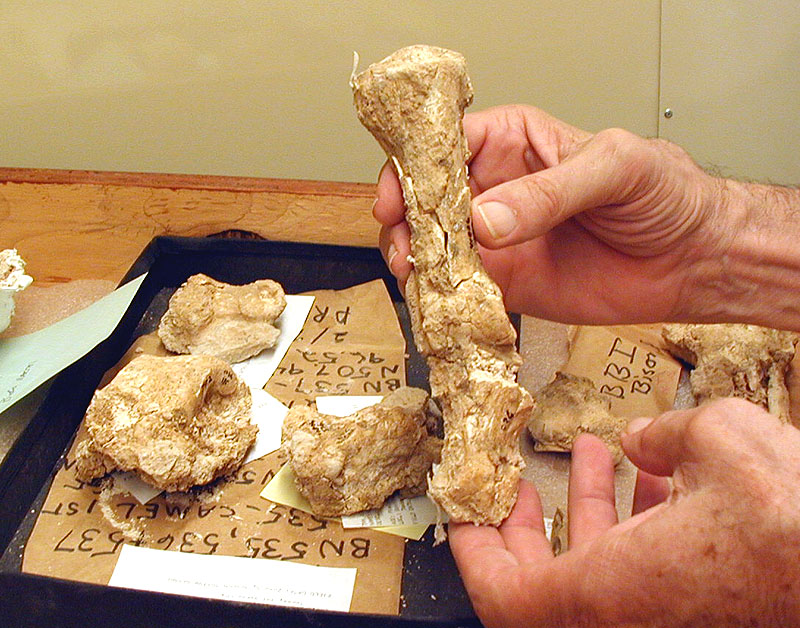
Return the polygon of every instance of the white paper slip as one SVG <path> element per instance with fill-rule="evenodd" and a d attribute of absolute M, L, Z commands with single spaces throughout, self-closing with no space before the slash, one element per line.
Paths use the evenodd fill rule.
<path fill-rule="evenodd" d="M 334 395 L 332 396 L 320 396 L 316 397 L 315 401 L 318 412 L 339 417 L 344 417 L 354 413 L 362 409 L 376 404 L 382 400 L 383 396 L 362 396 Z"/>
<path fill-rule="evenodd" d="M 547 539 L 552 540 L 552 534 L 553 518 L 545 517 L 543 519 L 544 523 L 545 533 Z"/>
<path fill-rule="evenodd" d="M 263 389 L 251 388 L 252 402 L 252 417 L 251 422 L 257 425 L 259 429 L 256 440 L 247 455 L 243 464 L 264 456 L 278 449 L 281 443 L 281 432 L 283 421 L 288 411 L 287 407 Z"/>
<path fill-rule="evenodd" d="M 146 276 L 142 275 L 80 311 L 45 328 L 27 335 L 0 340 L 0 413 L 54 375 L 67 367 L 93 349 L 114 330 Z"/>
<path fill-rule="evenodd" d="M 381 508 L 358 513 L 341 517 L 343 528 L 349 528 L 397 526 L 422 525 L 429 525 L 447 521 L 447 515 L 443 512 L 439 513 L 436 506 L 429 497 L 424 495 L 413 498 L 403 499 L 395 496 L 387 500 Z"/>
<path fill-rule="evenodd" d="M 315 298 L 311 295 L 286 295 L 286 306 L 280 317 L 276 320 L 275 325 L 281 332 L 276 345 L 247 360 L 232 365 L 233 371 L 252 388 L 262 389 L 279 365 L 291 344 L 301 331 Z"/>
<path fill-rule="evenodd" d="M 114 486 L 114 492 L 125 491 L 135 498 L 141 504 L 145 504 L 162 492 L 162 489 L 154 487 L 138 477 L 134 472 L 128 472 L 116 471 L 112 475 Z"/>
<path fill-rule="evenodd" d="M 343 612 L 350 610 L 357 568 L 320 567 L 298 563 L 217 555 L 210 556 L 161 550 L 124 545 L 109 582 L 110 586 L 129 588 L 191 596 Z"/>

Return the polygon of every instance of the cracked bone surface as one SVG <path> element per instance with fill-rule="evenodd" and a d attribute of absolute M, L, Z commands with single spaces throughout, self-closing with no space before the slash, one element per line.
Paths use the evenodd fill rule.
<path fill-rule="evenodd" d="M 232 363 L 238 362 L 256 355 L 265 349 L 274 346 L 281 332 L 274 324 L 285 308 L 286 301 L 283 289 L 279 283 L 266 279 L 243 285 L 233 285 L 218 281 L 203 274 L 197 274 L 190 277 L 170 298 L 168 309 L 160 321 L 158 334 L 166 348 L 175 353 L 212 355 Z"/>
<path fill-rule="evenodd" d="M 790 422 L 789 395 L 785 379 L 799 337 L 797 333 L 744 324 L 666 324 L 661 331 L 669 352 L 695 367 L 690 374 L 690 382 L 693 393 L 698 403 L 724 397 L 739 397 L 760 405 L 785 422 Z"/>
<path fill-rule="evenodd" d="M 483 269 L 472 234 L 467 166 L 468 150 L 461 122 L 464 109 L 472 101 L 472 89 L 462 54 L 432 46 L 412 46 L 400 50 L 350 79 L 358 117 L 390 157 L 401 182 L 411 234 L 411 246 L 414 268 L 407 283 L 406 295 L 416 346 L 429 362 L 431 392 L 442 407 L 445 439 L 441 461 L 429 483 L 429 493 L 453 520 L 497 525 L 508 515 L 516 500 L 519 475 L 524 464 L 519 449 L 519 437 L 532 408 L 532 397 L 515 381 L 521 360 L 515 348 L 516 334 L 506 314 L 500 290 Z"/>
<path fill-rule="evenodd" d="M 441 440 L 430 432 L 431 423 L 436 421 L 430 410 L 432 403 L 427 393 L 420 389 L 403 387 L 388 395 L 379 403 L 344 417 L 322 414 L 309 406 L 296 405 L 291 408 L 284 421 L 282 429 L 282 449 L 294 474 L 296 487 L 308 500 L 315 514 L 323 516 L 340 516 L 380 507 L 388 497 L 398 490 L 403 498 L 425 493 L 426 479 L 433 463 L 438 462 L 442 444 Z"/>
<path fill-rule="evenodd" d="M 169 491 L 184 491 L 196 485 L 206 484 L 237 469 L 256 438 L 258 428 L 250 422 L 252 405 L 250 391 L 226 362 L 211 356 L 154 356 L 145 354 L 135 358 L 120 371 L 109 384 L 95 392 L 84 419 L 87 436 L 76 447 L 76 476 L 83 481 L 89 481 L 116 470 L 133 471 L 153 486 Z"/>

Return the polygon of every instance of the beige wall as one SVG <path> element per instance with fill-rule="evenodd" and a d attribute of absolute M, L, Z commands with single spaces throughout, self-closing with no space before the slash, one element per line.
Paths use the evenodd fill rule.
<path fill-rule="evenodd" d="M 355 120 L 348 85 L 353 50 L 361 54 L 362 67 L 404 45 L 429 42 L 465 53 L 476 90 L 474 109 L 510 102 L 532 103 L 589 130 L 621 125 L 641 134 L 671 138 L 686 147 L 700 163 L 730 175 L 789 183 L 800 183 L 800 107 L 800 5 L 794 0 L 755 3 L 745 0 L 541 0 L 522 2 L 355 0 L 348 2 L 295 2 L 182 0 L 5 0 L 0 21 L 0 166 L 13 166 L 240 175 L 372 182 L 383 158 L 377 146 Z M 675 112 L 671 119 L 662 117 L 667 106 Z"/>
<path fill-rule="evenodd" d="M 113 0 L 5 0 L 0 25 L 0 165 L 11 166 L 195 173 L 360 181 L 373 181 L 383 158 L 375 143 L 355 120 L 348 85 L 353 50 L 360 52 L 362 66 L 410 43 L 429 43 L 450 47 L 465 53 L 476 90 L 475 109 L 508 102 L 532 102 L 588 130 L 621 125 L 643 134 L 656 135 L 658 122 L 659 0 L 539 0 L 535 2 L 391 1 L 314 2 Z"/>
<path fill-rule="evenodd" d="M 787 184 L 800 184 L 800 24 L 800 3 L 796 0 L 772 0 L 766 3 L 747 0 L 663 0 L 660 109 L 660 135 L 683 145 L 703 166 L 728 176 Z M 665 108 L 673 109 L 672 118 L 662 117 Z"/>

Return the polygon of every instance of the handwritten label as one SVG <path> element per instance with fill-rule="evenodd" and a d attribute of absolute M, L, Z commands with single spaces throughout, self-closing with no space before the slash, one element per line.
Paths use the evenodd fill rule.
<path fill-rule="evenodd" d="M 383 396 L 405 384 L 405 341 L 391 301 L 383 283 L 378 280 L 340 291 L 316 291 L 314 304 L 302 332 L 285 355 L 265 389 L 289 407 L 295 403 L 310 403 L 319 396 Z"/>
<path fill-rule="evenodd" d="M 329 395 L 373 395 L 382 396 L 402 386 L 404 382 L 404 365 L 397 355 L 390 355 L 372 350 L 339 350 L 335 349 L 315 350 L 304 347 L 291 348 L 286 358 L 276 370 L 274 376 L 269 383 L 268 390 L 280 399 L 301 397 L 308 399 Z"/>
<path fill-rule="evenodd" d="M 672 408 L 681 368 L 680 364 L 669 355 L 657 330 L 642 326 L 617 326 L 613 327 L 578 327 L 571 344 L 569 360 L 562 370 L 569 373 L 590 378 L 598 390 L 610 400 L 612 411 L 620 416 L 631 418 L 638 416 L 655 416 Z"/>
<path fill-rule="evenodd" d="M 87 484 L 74 478 L 74 458 L 68 457 L 57 474 L 28 543 L 23 559 L 23 571 L 105 583 L 111 574 L 116 559 L 125 545 L 203 556 L 235 556 L 243 559 L 301 563 L 334 567 L 359 567 L 366 575 L 356 589 L 355 607 L 365 612 L 396 613 L 396 599 L 382 599 L 376 593 L 381 589 L 399 592 L 403 547 L 401 538 L 367 529 L 344 530 L 339 522 L 319 517 L 299 509 L 259 498 L 259 493 L 269 484 L 282 462 L 279 452 L 274 452 L 241 468 L 215 487 L 192 494 L 161 494 L 143 504 L 126 492 L 119 492 L 106 481 Z"/>
<path fill-rule="evenodd" d="M 653 384 L 659 363 L 659 358 L 654 350 L 649 350 L 619 336 L 615 336 L 612 342 L 607 355 L 608 359 L 603 368 L 603 378 L 597 383 L 601 393 L 620 399 L 625 399 L 626 395 L 649 395 L 653 390 Z"/>
<path fill-rule="evenodd" d="M 336 568 L 267 561 L 252 562 L 245 559 L 228 556 L 201 557 L 195 554 L 184 554 L 124 545 L 108 585 L 114 586 L 200 597 L 347 612 L 350 608 L 357 570 L 353 568 Z"/>

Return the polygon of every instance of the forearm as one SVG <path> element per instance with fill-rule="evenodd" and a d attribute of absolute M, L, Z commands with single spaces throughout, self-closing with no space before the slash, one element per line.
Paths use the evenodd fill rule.
<path fill-rule="evenodd" d="M 695 309 L 699 311 L 698 320 L 752 323 L 776 328 L 800 330 L 800 189 L 725 180 L 718 180 L 719 217 L 728 232 L 725 246 L 718 250 L 707 260 L 698 276 L 699 298 L 695 300 Z"/>

